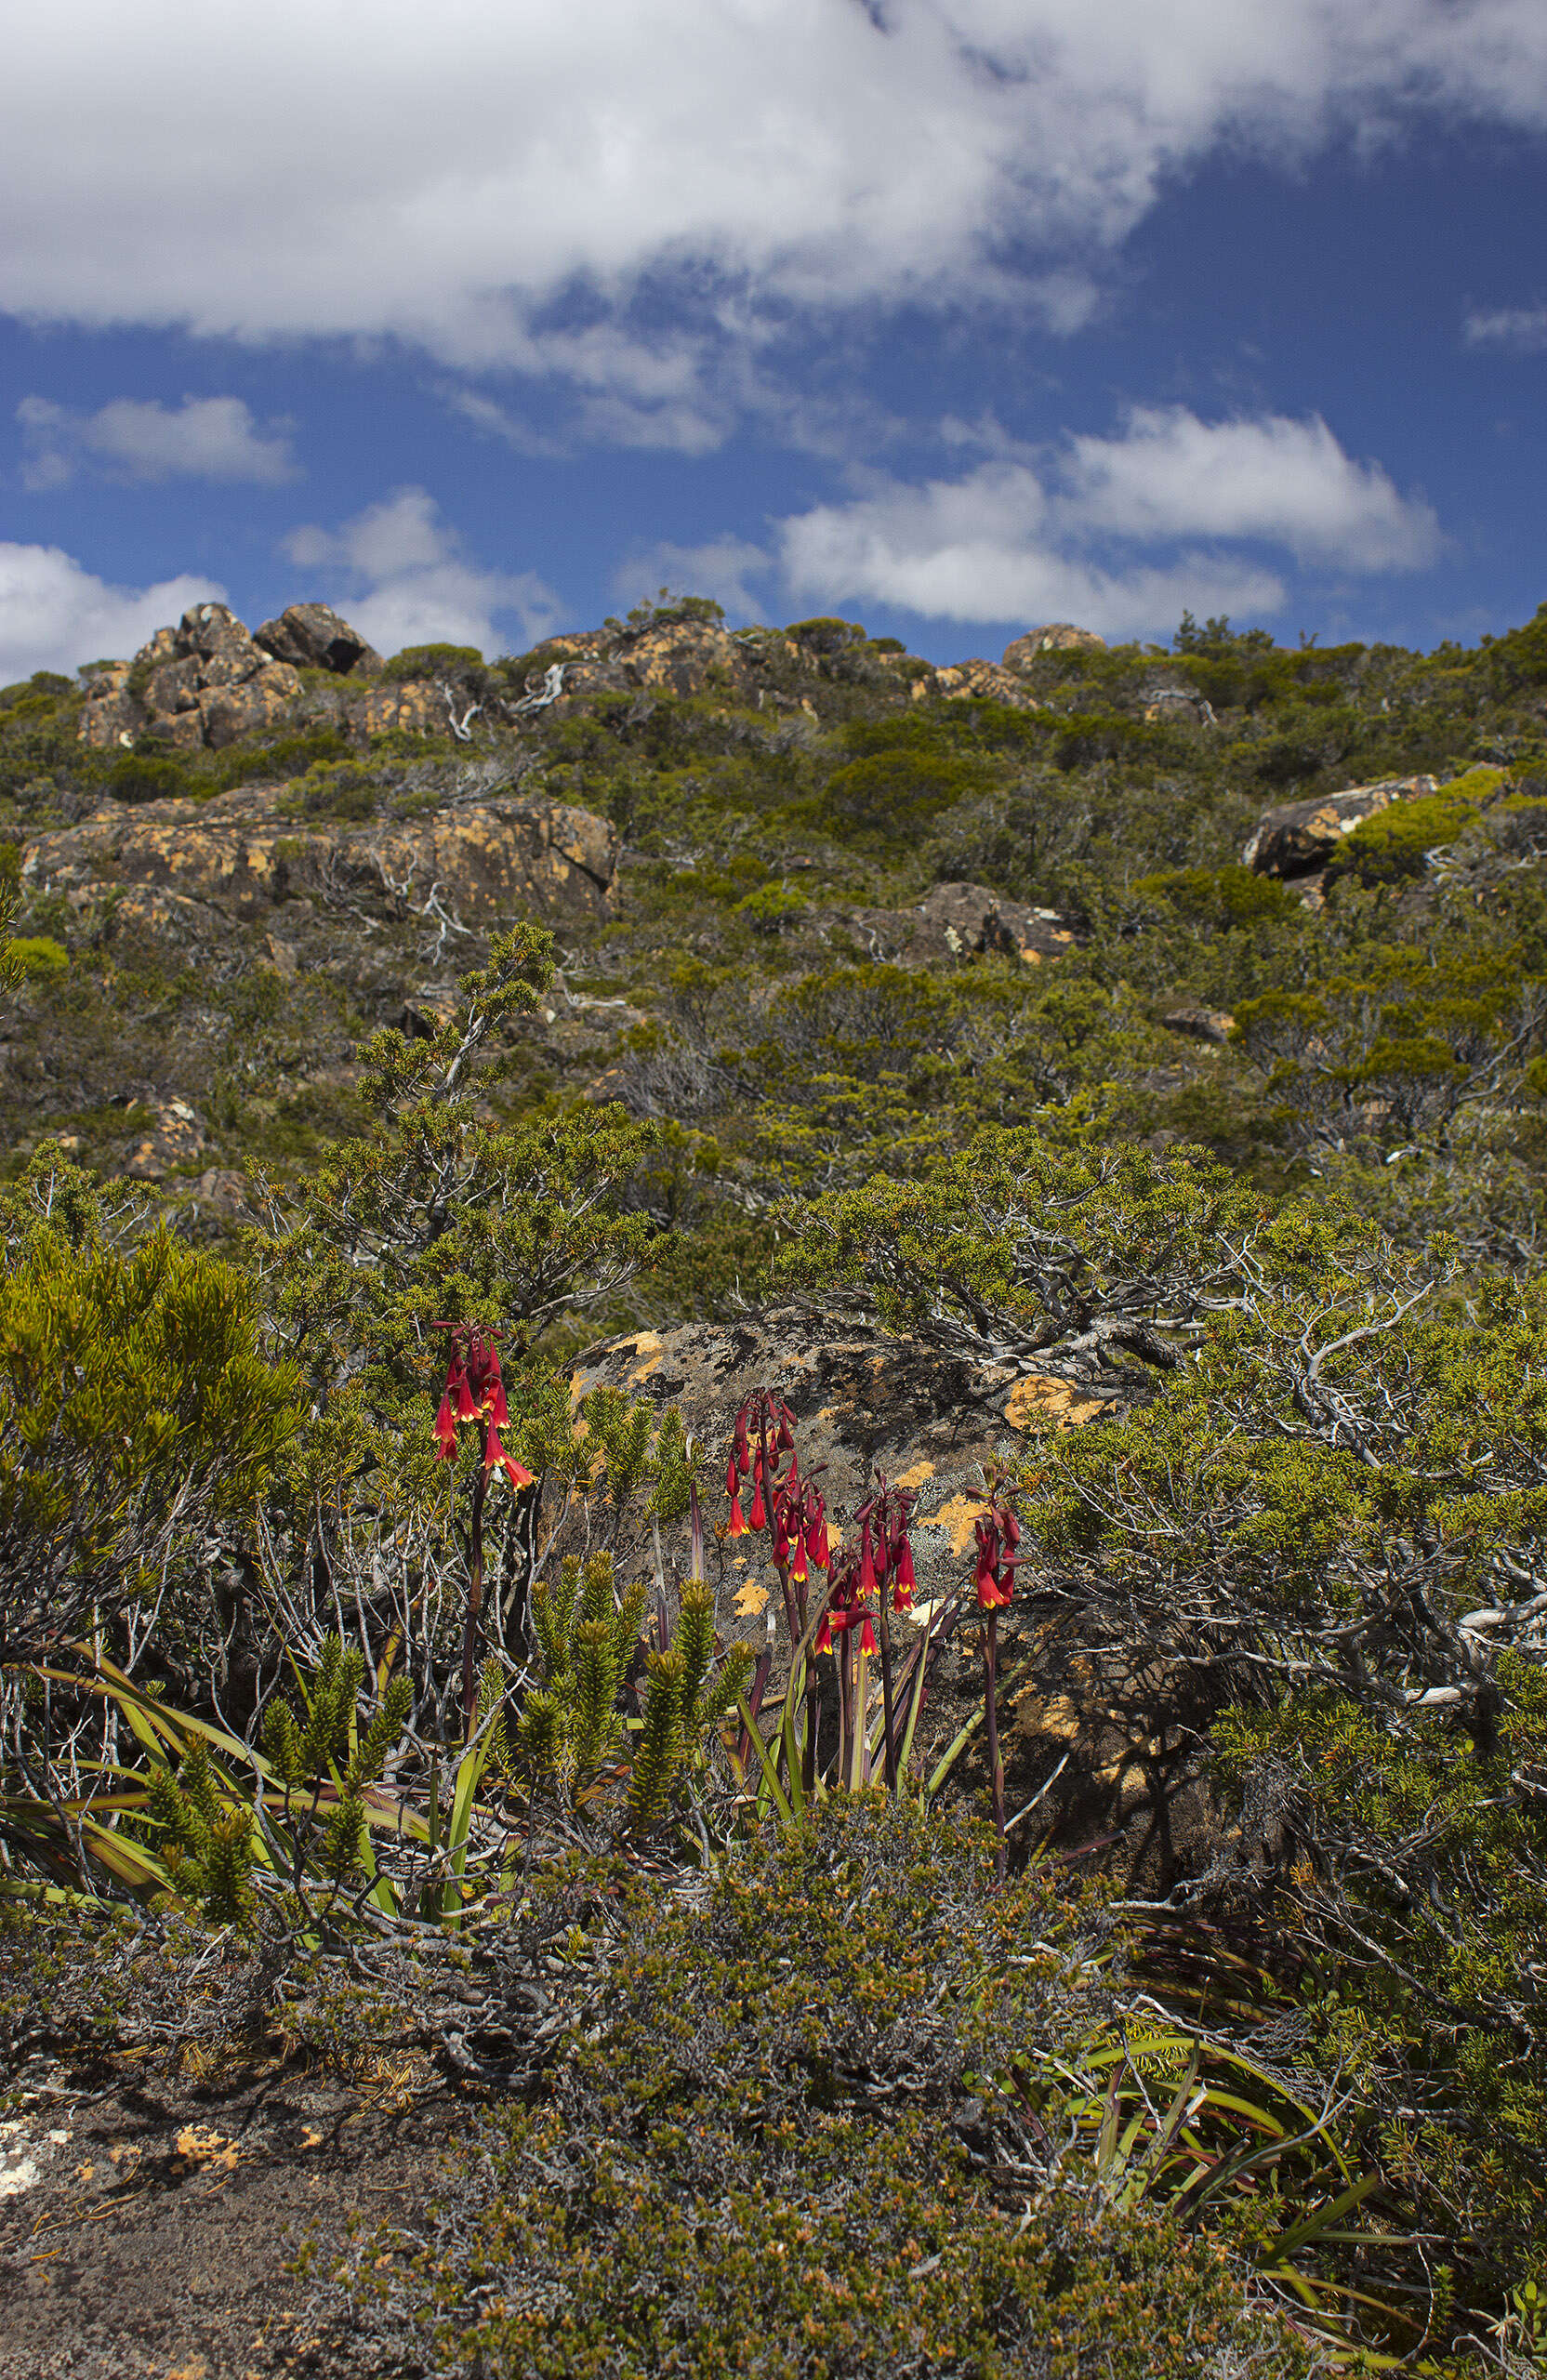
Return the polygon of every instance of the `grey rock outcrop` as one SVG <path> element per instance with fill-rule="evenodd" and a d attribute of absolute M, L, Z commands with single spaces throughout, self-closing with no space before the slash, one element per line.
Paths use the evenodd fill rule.
<path fill-rule="evenodd" d="M 1002 666 L 1008 670 L 1023 669 L 1047 653 L 1085 648 L 1105 650 L 1105 641 L 1096 633 L 1069 623 L 1051 623 L 1029 629 L 1007 644 L 1002 656 Z"/>
<path fill-rule="evenodd" d="M 1242 851 L 1243 865 L 1258 873 L 1288 880 L 1313 874 L 1323 868 L 1342 840 L 1366 820 L 1395 803 L 1435 792 L 1438 782 L 1431 775 L 1389 779 L 1282 806 L 1267 812 Z"/>
<path fill-rule="evenodd" d="M 780 1594 L 762 1538 L 725 1536 L 722 1474 L 739 1402 L 766 1384 L 791 1406 L 802 1473 L 819 1479 L 829 1513 L 840 1527 L 869 1490 L 877 1471 L 918 1494 L 913 1539 L 919 1597 L 913 1613 L 894 1621 L 904 1659 L 920 1623 L 945 1612 L 970 1577 L 974 1522 L 984 1510 L 984 1472 L 1043 1433 L 1084 1425 L 1104 1409 L 1064 1380 L 955 1356 L 846 1311 L 794 1305 L 734 1320 L 631 1334 L 588 1351 L 571 1384 L 575 1398 L 604 1383 L 658 1408 L 674 1404 L 705 1453 L 706 1498 L 707 1567 L 721 1636 L 762 1645 L 773 1628 L 775 1692 L 788 1659 Z M 1192 1668 L 1155 1646 L 1093 1646 L 1091 1615 L 1038 1596 L 1035 1571 L 1026 1571 L 1001 1622 L 1001 1734 L 1012 1809 L 1040 1794 L 1035 1839 L 1075 1849 L 1096 1844 L 1119 1876 L 1159 1889 L 1206 1862 L 1223 1833 L 1196 1746 L 1210 1713 Z M 925 1772 L 982 1703 L 982 1667 L 971 1596 L 932 1672 L 917 1746 Z M 951 1794 L 985 1815 L 988 1788 L 980 1732 L 952 1776 Z M 668 1574 L 688 1575 L 686 1524 L 663 1533 Z"/>
<path fill-rule="evenodd" d="M 845 921 L 876 959 L 915 965 L 945 963 L 994 956 L 1017 958 L 1029 966 L 1056 960 L 1074 947 L 1077 938 L 1073 925 L 1055 912 L 1010 900 L 986 886 L 959 881 L 936 885 L 917 908 L 897 910 L 861 909 L 851 912 Z"/>
<path fill-rule="evenodd" d="M 334 610 L 318 602 L 289 605 L 277 618 L 261 624 L 253 633 L 255 641 L 276 658 L 294 667 L 324 668 L 336 675 L 364 678 L 379 675 L 385 666 L 382 656 Z"/>
<path fill-rule="evenodd" d="M 960 663 L 937 668 L 931 679 L 915 681 L 912 690 L 915 700 L 932 695 L 947 700 L 995 700 L 1021 709 L 1043 707 L 1011 670 L 977 656 Z"/>
<path fill-rule="evenodd" d="M 177 628 L 161 628 L 130 664 L 117 664 L 88 682 L 79 733 L 82 743 L 100 747 L 148 744 L 174 750 L 229 747 L 243 735 L 277 724 L 302 691 L 297 669 L 265 651 L 227 606 L 208 602 L 189 609 Z"/>
<path fill-rule="evenodd" d="M 1226 1047 L 1235 1025 L 1235 1018 L 1231 1013 L 1200 1006 L 1188 1006 L 1172 1010 L 1160 1018 L 1161 1025 L 1171 1033 L 1215 1047 Z"/>
<path fill-rule="evenodd" d="M 281 806 L 278 787 L 244 787 L 202 803 L 179 800 L 137 805 L 110 804 L 78 826 L 42 836 L 25 849 L 22 874 L 29 892 L 60 893 L 82 912 L 112 899 L 118 912 L 173 940 L 204 941 L 231 919 L 271 928 L 285 904 L 303 920 L 333 911 L 391 921 L 422 915 L 443 919 L 449 932 L 486 933 L 526 915 L 592 917 L 610 915 L 615 899 L 616 833 L 607 821 L 566 804 L 501 796 L 417 818 L 353 824 L 298 822 Z M 298 945 L 289 930 L 270 936 L 277 972 L 295 972 Z"/>

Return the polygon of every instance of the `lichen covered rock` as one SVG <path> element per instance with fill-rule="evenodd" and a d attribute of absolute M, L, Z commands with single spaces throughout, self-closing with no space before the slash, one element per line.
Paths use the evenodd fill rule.
<path fill-rule="evenodd" d="M 1242 852 L 1243 865 L 1258 873 L 1286 879 L 1312 874 L 1323 867 L 1344 838 L 1366 820 L 1397 802 L 1435 792 L 1438 780 L 1428 775 L 1378 781 L 1267 811 Z"/>
<path fill-rule="evenodd" d="M 617 836 L 608 823 L 583 810 L 552 801 L 498 798 L 406 821 L 298 824 L 279 806 L 277 788 L 258 787 L 228 793 L 203 804 L 183 800 L 104 808 L 79 826 L 41 836 L 24 852 L 23 879 L 30 892 L 61 893 L 79 910 L 116 898 L 136 903 L 148 922 L 172 933 L 205 911 L 248 922 L 265 921 L 275 905 L 300 897 L 321 906 L 352 907 L 392 919 L 430 910 L 469 932 L 485 932 L 525 914 L 604 917 L 614 905 Z"/>

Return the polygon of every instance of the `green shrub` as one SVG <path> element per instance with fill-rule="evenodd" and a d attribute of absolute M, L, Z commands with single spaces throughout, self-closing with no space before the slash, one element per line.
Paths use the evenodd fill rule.
<path fill-rule="evenodd" d="M 389 680 L 399 681 L 446 677 L 460 678 L 484 669 L 484 656 L 479 649 L 442 642 L 415 646 L 402 650 L 388 660 L 385 674 Z"/>
<path fill-rule="evenodd" d="M 807 652 L 821 657 L 835 656 L 867 641 L 864 627 L 835 616 L 822 615 L 789 625 L 784 631 L 785 635 Z"/>
<path fill-rule="evenodd" d="M 873 753 L 837 769 L 830 777 L 817 808 L 821 823 L 839 835 L 863 837 L 906 835 L 953 804 L 985 791 L 994 783 L 993 772 L 982 760 L 967 755 L 922 751 L 905 744 L 892 750 Z"/>
<path fill-rule="evenodd" d="M 202 789 L 199 776 L 178 759 L 137 753 L 115 757 L 108 776 L 106 789 L 113 799 L 130 803 L 194 796 Z"/>
<path fill-rule="evenodd" d="M 1251 2369 L 1273 2380 L 1314 2370 L 1316 2359 L 1247 2286 L 1226 2254 L 1144 2209 L 1114 2222 L 1079 2189 L 1038 2191 L 1027 2168 L 1005 2177 L 982 2078 L 1019 2050 L 1041 2056 L 1091 2023 L 1070 1912 L 1040 1879 L 992 1893 L 992 1853 L 984 1840 L 860 1796 L 828 1805 L 810 1828 L 752 1845 L 699 1897 L 634 1893 L 594 1969 L 570 1937 L 575 2014 L 530 2106 L 506 2104 L 458 2156 L 439 2232 L 410 2266 L 389 2241 L 372 2241 L 357 2289 L 363 2310 L 377 2297 L 435 2372 L 643 2380 L 656 2373 L 895 2380 L 924 2373 L 1185 2380 L 1240 2368 L 1231 2358 L 1251 2342 Z"/>
<path fill-rule="evenodd" d="M 48 980 L 68 969 L 70 961 L 69 953 L 60 944 L 46 935 L 16 937 L 8 945 L 9 957 L 20 969 L 24 976 L 32 980 Z"/>
<path fill-rule="evenodd" d="M 1480 765 L 1438 788 L 1434 794 L 1398 801 L 1361 822 L 1333 852 L 1325 873 L 1329 886 L 1342 877 L 1352 877 L 1367 887 L 1395 883 L 1423 876 L 1429 852 L 1455 841 L 1484 808 L 1493 801 L 1504 781 L 1502 770 Z"/>

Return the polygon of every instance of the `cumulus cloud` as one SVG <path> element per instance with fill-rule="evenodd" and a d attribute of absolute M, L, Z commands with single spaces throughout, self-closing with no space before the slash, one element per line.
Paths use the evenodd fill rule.
<path fill-rule="evenodd" d="M 621 565 L 613 577 L 613 591 L 617 601 L 628 603 L 657 596 L 662 588 L 708 597 L 719 602 L 734 621 L 759 618 L 764 607 L 747 587 L 747 579 L 767 575 L 772 567 L 770 555 L 750 541 L 727 534 L 694 547 L 663 542 Z"/>
<path fill-rule="evenodd" d="M 206 578 L 183 574 L 142 589 L 115 587 L 85 570 L 77 561 L 57 548 L 0 542 L 0 682 L 15 682 L 43 668 L 68 673 L 90 659 L 129 656 L 163 625 L 197 602 L 226 600 L 225 588 Z"/>
<path fill-rule="evenodd" d="M 1472 346 L 1493 347 L 1532 353 L 1547 347 L 1547 304 L 1531 307 L 1473 311 L 1465 322 L 1466 343 Z"/>
<path fill-rule="evenodd" d="M 414 644 L 443 641 L 474 646 L 489 656 L 510 648 L 512 638 L 495 625 L 501 617 L 517 622 L 516 644 L 530 645 L 550 630 L 558 615 L 559 598 L 535 573 L 508 574 L 481 567 L 464 556 L 461 541 L 426 489 L 407 486 L 359 513 L 334 532 L 309 524 L 289 533 L 282 548 L 292 564 L 320 574 L 331 596 L 347 603 L 351 623 L 386 654 Z"/>
<path fill-rule="evenodd" d="M 1439 544 L 1438 522 L 1426 501 L 1400 496 L 1381 465 L 1348 457 L 1325 422 L 1276 416 L 1208 425 L 1184 408 L 1135 408 L 1119 439 L 1077 436 L 1071 441 L 1067 473 L 1071 492 L 1062 510 L 1070 527 L 1146 541 L 1177 536 L 1260 539 L 1281 546 L 1302 560 L 1330 560 L 1365 572 L 1418 566 L 1434 559 Z"/>
<path fill-rule="evenodd" d="M 273 423 L 261 434 L 245 402 L 235 397 L 186 398 L 176 411 L 157 400 L 114 399 L 92 415 L 75 411 L 39 395 L 23 398 L 16 409 L 24 440 L 23 484 L 35 491 L 65 484 L 84 463 L 112 478 L 155 482 L 177 476 L 276 485 L 298 476 L 286 423 Z"/>
<path fill-rule="evenodd" d="M 758 309 L 1007 293 L 1064 330 L 1083 321 L 1093 299 L 1091 265 L 1144 213 L 1164 181 L 1219 144 L 1280 150 L 1316 141 L 1332 126 L 1397 126 L 1418 107 L 1465 112 L 1535 129 L 1547 123 L 1547 14 L 1532 0 L 574 0 L 563 9 L 532 0 L 375 0 L 365 41 L 357 12 L 293 0 L 205 12 L 192 42 L 184 0 L 55 0 L 9 29 L 0 108 L 0 306 L 43 319 L 166 324 L 245 337 L 395 333 L 455 361 L 558 372 L 687 430 L 692 392 L 640 385 L 681 360 L 623 329 L 634 298 L 654 322 L 691 302 L 706 337 L 735 341 Z M 580 332 L 543 310 L 580 290 L 592 312 Z"/>
<path fill-rule="evenodd" d="M 1324 423 L 1277 418 L 1209 425 L 1178 409 L 1136 411 L 1119 438 L 1075 437 L 1041 465 L 998 454 L 962 477 L 910 486 L 881 479 L 851 501 L 818 506 L 778 524 L 784 577 L 796 599 L 828 603 L 873 600 L 932 617 L 990 622 L 1068 617 L 1106 633 L 1137 634 L 1169 628 L 1183 611 L 1257 615 L 1279 610 L 1286 595 L 1279 575 L 1256 553 L 1229 550 L 1232 546 L 1265 546 L 1363 572 L 1415 566 L 1434 556 L 1439 535 L 1432 509 L 1419 498 L 1402 498 L 1380 467 L 1348 458 Z M 1156 557 L 1143 549 L 1182 548 Z"/>

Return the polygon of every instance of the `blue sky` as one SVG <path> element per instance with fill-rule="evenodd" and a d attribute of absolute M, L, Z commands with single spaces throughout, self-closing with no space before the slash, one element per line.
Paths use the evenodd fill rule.
<path fill-rule="evenodd" d="M 551 628 L 588 626 L 658 585 L 717 595 L 736 621 L 839 610 L 941 661 L 985 652 L 1051 618 L 1165 641 L 1184 607 L 1275 631 L 1432 645 L 1511 626 L 1547 597 L 1547 9 L 1533 0 L 370 0 L 309 2 L 58 0 L 9 34 L 0 126 L 0 681 L 131 649 L 188 602 L 219 591 L 252 623 L 297 599 L 332 600 L 386 649 L 437 637 L 520 651 Z"/>

